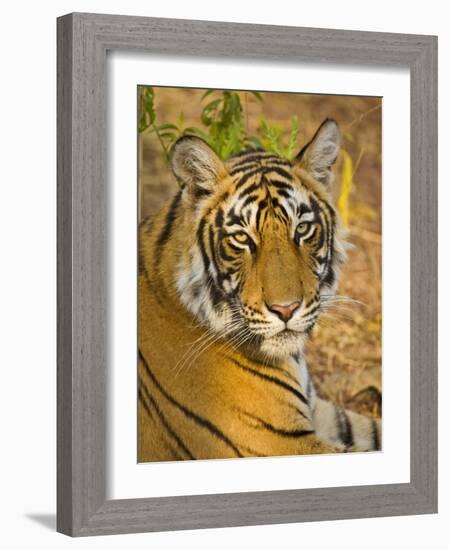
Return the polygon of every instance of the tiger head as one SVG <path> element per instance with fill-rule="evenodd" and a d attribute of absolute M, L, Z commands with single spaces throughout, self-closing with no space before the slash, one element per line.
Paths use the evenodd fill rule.
<path fill-rule="evenodd" d="M 173 146 L 171 158 L 173 172 L 182 185 L 180 224 L 175 284 L 181 301 L 196 319 L 218 338 L 227 338 L 260 359 L 280 360 L 302 352 L 307 336 L 335 291 L 339 269 L 345 258 L 345 249 L 337 213 L 331 203 L 329 191 L 332 183 L 331 167 L 339 152 L 340 135 L 336 121 L 327 119 L 320 126 L 312 139 L 291 162 L 263 150 L 243 151 L 224 163 L 203 140 L 194 136 L 184 136 Z"/>

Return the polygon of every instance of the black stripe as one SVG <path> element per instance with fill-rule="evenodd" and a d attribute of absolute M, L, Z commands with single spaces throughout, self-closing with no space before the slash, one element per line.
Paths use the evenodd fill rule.
<path fill-rule="evenodd" d="M 327 203 L 324 203 L 323 214 L 326 218 L 327 227 L 328 231 L 328 235 L 327 244 L 328 248 L 327 252 L 328 256 L 328 272 L 323 280 L 324 283 L 330 285 L 331 287 L 335 280 L 335 274 L 332 266 L 333 246 L 333 238 L 334 232 L 333 221 L 333 215 L 331 210 Z"/>
<path fill-rule="evenodd" d="M 139 355 L 143 363 L 146 372 L 158 389 L 167 400 L 184 413 L 184 415 L 195 422 L 199 425 L 207 430 L 230 447 L 236 454 L 239 458 L 243 456 L 237 447 L 215 424 L 193 412 L 184 405 L 175 400 L 160 384 L 151 370 L 140 349 L 139 350 Z"/>
<path fill-rule="evenodd" d="M 248 244 L 250 251 L 253 255 L 255 254 L 257 249 L 256 245 L 251 237 L 248 236 Z"/>
<path fill-rule="evenodd" d="M 278 166 L 283 167 L 287 169 L 291 166 L 288 162 L 281 159 L 275 156 L 262 156 L 258 157 L 254 156 L 246 159 L 240 162 L 232 167 L 230 173 L 233 176 L 237 174 L 257 167 L 262 170 L 267 171 L 271 171 L 272 167 L 276 168 Z M 260 161 L 264 161 L 264 165 L 260 164 Z"/>
<path fill-rule="evenodd" d="M 316 220 L 317 222 L 320 218 L 321 211 L 320 204 L 318 200 L 318 199 L 312 196 L 310 199 L 310 202 L 313 213 Z M 303 207 L 304 206 L 306 205 L 301 205 L 301 211 Z"/>
<path fill-rule="evenodd" d="M 153 419 L 153 415 L 150 408 L 143 395 L 143 394 L 139 388 L 139 390 L 138 395 L 139 399 L 143 406 L 146 412 L 151 419 Z"/>
<path fill-rule="evenodd" d="M 300 218 L 303 214 L 310 213 L 312 212 L 311 208 L 306 204 L 302 202 L 299 208 L 298 217 Z M 317 214 L 315 211 L 315 216 L 317 216 Z"/>
<path fill-rule="evenodd" d="M 273 197 L 271 200 L 271 202 L 274 208 L 280 210 L 281 214 L 280 216 L 278 212 L 276 212 L 278 216 L 279 217 L 284 219 L 284 221 L 289 222 L 290 218 L 287 212 L 284 207 L 280 202 L 278 199 Z"/>
<path fill-rule="evenodd" d="M 271 173 L 275 173 L 289 180 L 290 181 L 292 180 L 292 176 L 290 172 L 281 168 L 282 167 L 275 166 L 271 166 L 267 168 L 265 172 L 268 174 Z"/>
<path fill-rule="evenodd" d="M 197 230 L 197 238 L 205 269 L 207 277 L 207 281 L 206 282 L 209 286 L 209 294 L 213 303 L 216 308 L 221 304 L 222 300 L 222 294 L 215 281 L 212 277 L 209 272 L 209 268 L 211 261 L 207 253 L 204 238 L 205 240 L 204 229 L 206 224 L 206 220 L 204 217 L 200 222 L 199 226 Z M 213 255 L 215 260 L 214 265 L 217 270 L 217 264 L 215 254 L 215 250 L 211 242 L 211 251 Z M 209 235 L 209 238 L 211 234 L 212 226 L 208 226 L 210 230 Z"/>
<path fill-rule="evenodd" d="M 217 284 L 211 275 L 207 275 L 206 285 L 208 288 L 209 295 L 215 308 L 221 305 L 223 301 L 223 296 L 222 292 L 217 285 Z"/>
<path fill-rule="evenodd" d="M 229 256 L 226 251 L 223 244 L 223 241 L 220 241 L 219 244 L 219 249 L 221 257 L 225 260 L 231 262 L 235 261 L 236 258 L 232 256 Z"/>
<path fill-rule="evenodd" d="M 310 417 L 302 411 L 301 411 L 299 407 L 289 402 L 282 398 L 276 398 L 277 402 L 283 407 L 287 407 L 289 409 L 293 410 L 295 414 L 298 414 L 303 418 L 309 422 L 312 423 L 312 421 Z"/>
<path fill-rule="evenodd" d="M 169 442 L 164 440 L 164 442 L 166 446 L 171 453 L 173 457 L 173 460 L 180 461 L 185 460 L 176 450 Z"/>
<path fill-rule="evenodd" d="M 211 192 L 204 188 L 199 186 L 200 185 L 194 185 L 196 186 L 192 186 L 191 192 L 194 199 L 198 201 L 203 198 L 210 195 L 212 193 Z"/>
<path fill-rule="evenodd" d="M 335 273 L 331 264 L 332 262 L 333 248 L 333 235 L 335 219 L 335 215 L 331 207 L 327 202 L 316 197 L 312 197 L 310 201 L 312 209 L 317 219 L 325 220 L 322 224 L 322 231 L 326 233 L 327 259 L 326 257 L 326 272 L 320 283 L 320 287 L 324 284 L 331 286 L 335 281 Z"/>
<path fill-rule="evenodd" d="M 158 405 L 156 401 L 149 393 L 147 389 L 140 380 L 139 397 L 143 396 L 142 395 L 142 390 L 144 394 L 144 397 L 150 401 L 164 427 L 169 434 L 176 442 L 180 448 L 190 459 L 194 460 L 195 458 L 182 440 L 174 430 L 169 423 L 163 414 Z"/>
<path fill-rule="evenodd" d="M 233 206 L 227 215 L 227 220 L 226 220 L 228 225 L 238 225 L 243 227 L 243 222 L 240 216 L 236 214 L 235 210 L 235 206 Z"/>
<path fill-rule="evenodd" d="M 251 194 L 254 191 L 259 189 L 262 185 L 263 178 L 259 179 L 261 180 L 256 181 L 246 188 L 241 191 L 238 196 L 236 200 L 240 200 L 241 199 L 247 195 Z"/>
<path fill-rule="evenodd" d="M 378 430 L 376 420 L 372 418 L 371 423 L 372 431 L 372 435 L 373 449 L 376 450 L 380 450 L 380 443 Z"/>
<path fill-rule="evenodd" d="M 211 257 L 211 261 L 217 273 L 221 272 L 220 271 L 216 254 L 215 241 L 215 233 L 214 229 L 212 225 L 209 225 L 209 245 L 211 253 L 212 259 Z"/>
<path fill-rule="evenodd" d="M 269 455 L 264 454 L 258 451 L 256 451 L 250 448 L 251 447 L 247 447 L 243 446 L 245 447 L 241 447 L 241 450 L 245 452 L 245 457 L 247 452 L 248 454 L 248 456 L 261 457 L 268 457 Z"/>
<path fill-rule="evenodd" d="M 318 303 L 312 307 L 309 311 L 306 311 L 304 316 L 309 316 L 316 312 L 316 311 L 320 309 L 321 305 L 322 304 Z"/>
<path fill-rule="evenodd" d="M 274 365 L 270 365 L 256 361 L 256 360 L 252 359 L 252 363 L 258 366 L 263 369 L 270 369 L 278 372 L 285 376 L 290 380 L 294 382 L 299 384 L 298 379 L 287 370 L 279 366 Z M 310 397 L 309 392 L 309 383 L 311 383 L 311 378 L 307 370 L 306 371 L 308 378 L 306 395 L 308 402 Z M 300 357 L 297 355 L 292 356 L 297 363 L 299 363 Z M 294 408 L 299 412 L 306 418 L 308 417 L 298 409 Z"/>
<path fill-rule="evenodd" d="M 237 163 L 232 166 L 232 170 L 233 170 L 240 166 L 250 162 L 257 162 L 262 160 L 266 160 L 274 163 L 289 167 L 291 165 L 288 161 L 281 158 L 275 154 L 263 151 L 259 151 L 256 155 L 254 151 L 250 151 L 245 159 L 241 160 Z"/>
<path fill-rule="evenodd" d="M 173 226 L 181 200 L 181 190 L 175 196 L 170 206 L 165 219 L 165 223 L 163 228 L 157 239 L 156 243 L 155 262 L 156 266 L 158 266 L 161 258 L 164 246 L 170 237 L 171 235 Z"/>
<path fill-rule="evenodd" d="M 278 196 L 280 196 L 286 199 L 292 199 L 292 195 L 290 191 L 288 191 L 285 189 L 277 189 L 276 191 Z M 289 203 L 290 205 L 291 207 L 291 203 Z"/>
<path fill-rule="evenodd" d="M 230 175 L 234 176 L 239 173 L 244 172 L 247 170 L 259 169 L 260 167 L 257 162 L 258 161 L 253 161 L 251 157 L 234 166 L 230 171 Z"/>
<path fill-rule="evenodd" d="M 224 217 L 223 211 L 222 208 L 218 208 L 215 218 L 215 223 L 217 227 L 221 229 L 223 225 Z"/>
<path fill-rule="evenodd" d="M 244 174 L 236 183 L 236 187 L 237 189 L 242 187 L 250 178 L 257 175 L 262 174 L 262 171 L 259 167 L 258 169 L 250 171 Z"/>
<path fill-rule="evenodd" d="M 292 191 L 292 185 L 289 183 L 283 181 L 277 180 L 273 180 L 269 179 L 268 182 L 270 187 L 275 187 L 276 189 L 283 190 L 288 190 Z"/>
<path fill-rule="evenodd" d="M 325 234 L 324 227 L 320 224 L 319 223 L 319 228 L 320 234 L 318 242 L 315 246 L 317 251 L 321 251 L 321 249 L 323 246 L 325 238 Z"/>
<path fill-rule="evenodd" d="M 257 213 L 256 211 L 256 218 L 255 222 L 256 224 L 256 228 L 259 232 L 261 229 L 261 218 L 265 208 L 268 206 L 268 201 L 269 200 L 265 199 L 259 202 Z"/>
<path fill-rule="evenodd" d="M 139 243 L 138 252 L 138 270 L 139 274 L 143 273 L 145 269 L 145 261 L 143 253 L 142 248 Z"/>
<path fill-rule="evenodd" d="M 230 248 L 238 254 L 240 254 L 241 253 L 243 249 L 239 247 L 238 247 L 231 242 L 228 242 L 228 247 Z"/>
<path fill-rule="evenodd" d="M 301 401 L 306 405 L 308 405 L 308 402 L 305 396 L 298 390 L 287 383 L 275 377 L 265 374 L 241 364 L 233 358 L 229 356 L 226 357 L 240 368 L 258 377 L 268 381 L 288 391 L 293 394 Z"/>
<path fill-rule="evenodd" d="M 209 268 L 210 262 L 210 260 L 206 252 L 206 250 L 204 242 L 204 228 L 206 223 L 206 219 L 204 217 L 200 222 L 197 231 L 197 238 L 199 245 L 204 265 L 206 271 L 207 273 Z"/>
<path fill-rule="evenodd" d="M 338 431 L 338 436 L 341 442 L 348 448 L 354 446 L 353 433 L 351 423 L 346 412 L 342 409 L 334 405 L 336 414 L 337 427 Z"/>
<path fill-rule="evenodd" d="M 292 430 L 276 427 L 270 423 L 257 416 L 252 414 L 245 411 L 240 410 L 241 413 L 259 423 L 262 427 L 271 432 L 284 437 L 294 438 L 303 437 L 315 433 L 314 430 L 300 430 L 296 429 Z"/>
<path fill-rule="evenodd" d="M 254 202 L 260 198 L 256 195 L 249 195 L 245 200 L 240 209 L 241 212 L 246 206 L 247 206 L 253 202 Z"/>
<path fill-rule="evenodd" d="M 322 279 L 321 284 L 325 284 L 329 286 L 332 286 L 335 281 L 335 275 L 334 271 L 332 267 L 328 267 L 327 273 L 326 274 L 324 278 Z"/>

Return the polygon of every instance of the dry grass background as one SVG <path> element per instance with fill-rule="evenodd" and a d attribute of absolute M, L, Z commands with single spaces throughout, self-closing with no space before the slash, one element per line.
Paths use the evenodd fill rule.
<path fill-rule="evenodd" d="M 380 394 L 381 388 L 381 253 L 381 99 L 371 97 L 273 93 L 263 93 L 263 102 L 258 101 L 253 95 L 241 92 L 247 131 L 254 136 L 262 114 L 272 123 L 285 129 L 287 136 L 292 115 L 298 115 L 300 130 L 298 141 L 298 149 L 309 140 L 324 118 L 331 117 L 337 119 L 342 135 L 342 147 L 348 154 L 353 164 L 352 184 L 349 199 L 348 240 L 352 245 L 347 262 L 341 275 L 338 293 L 350 297 L 360 303 L 342 305 L 325 315 L 313 330 L 307 352 L 307 359 L 320 395 L 356 411 L 377 416 L 381 414 Z M 139 178 L 140 212 L 142 217 L 153 214 L 176 191 L 177 185 L 155 136 L 144 132 L 139 136 L 140 162 Z M 185 126 L 201 126 L 200 115 L 204 103 L 200 99 L 205 90 L 169 88 L 155 88 L 155 103 L 158 123 L 177 122 L 180 112 L 184 112 Z M 334 167 L 336 177 L 334 189 L 336 202 L 340 196 L 343 170 L 343 156 L 341 154 Z"/>

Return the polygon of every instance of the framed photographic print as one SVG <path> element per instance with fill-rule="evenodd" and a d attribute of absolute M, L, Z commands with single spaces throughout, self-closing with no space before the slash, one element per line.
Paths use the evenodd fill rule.
<path fill-rule="evenodd" d="M 437 503 L 436 430 L 436 129 L 436 37 L 70 13 L 58 21 L 58 530 L 73 536 L 306 521 L 436 512 Z"/>

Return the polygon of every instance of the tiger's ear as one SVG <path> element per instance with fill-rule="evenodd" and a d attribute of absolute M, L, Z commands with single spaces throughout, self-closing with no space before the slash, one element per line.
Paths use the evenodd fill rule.
<path fill-rule="evenodd" d="M 340 133 L 336 121 L 332 119 L 326 119 L 320 126 L 310 142 L 304 146 L 298 154 L 295 160 L 295 165 L 307 171 L 317 180 L 325 185 L 330 185 L 333 180 L 333 176 L 331 168 L 335 161 L 340 150 Z"/>
<path fill-rule="evenodd" d="M 182 136 L 173 146 L 171 150 L 171 166 L 174 174 L 181 184 L 187 186 L 196 195 L 212 192 L 214 189 L 218 180 L 227 174 L 227 172 L 223 162 L 208 144 L 197 136 Z"/>

